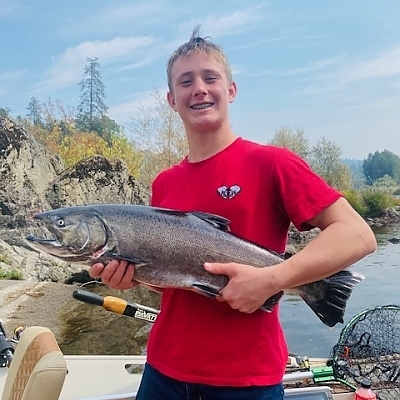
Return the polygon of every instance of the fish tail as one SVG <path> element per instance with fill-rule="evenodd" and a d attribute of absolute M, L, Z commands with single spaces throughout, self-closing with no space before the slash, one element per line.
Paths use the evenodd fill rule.
<path fill-rule="evenodd" d="M 334 327 L 338 322 L 343 323 L 344 314 L 347 302 L 355 285 L 365 278 L 363 275 L 346 270 L 343 270 L 325 279 L 298 287 L 298 293 L 323 323 L 329 327 Z"/>

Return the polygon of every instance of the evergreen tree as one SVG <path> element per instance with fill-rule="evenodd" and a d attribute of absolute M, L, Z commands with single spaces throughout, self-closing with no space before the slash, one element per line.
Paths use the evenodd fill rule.
<path fill-rule="evenodd" d="M 28 119 L 32 124 L 34 126 L 40 126 L 43 124 L 42 117 L 42 110 L 41 106 L 38 101 L 35 97 L 31 97 L 31 99 L 28 105 L 29 106 L 25 108 L 29 111 L 26 115 Z"/>
<path fill-rule="evenodd" d="M 106 97 L 104 84 L 101 77 L 100 69 L 100 65 L 97 58 L 86 58 L 87 62 L 84 69 L 84 77 L 78 84 L 80 87 L 81 92 L 80 97 L 81 101 L 77 109 L 78 113 L 76 121 L 78 129 L 88 132 L 91 131 L 95 132 L 100 136 L 104 137 L 103 120 L 107 113 L 108 109 L 104 101 Z"/>

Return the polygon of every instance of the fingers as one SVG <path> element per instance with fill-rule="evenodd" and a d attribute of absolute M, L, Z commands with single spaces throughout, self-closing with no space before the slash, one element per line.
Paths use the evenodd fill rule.
<path fill-rule="evenodd" d="M 103 283 L 107 285 L 112 288 L 121 290 L 128 289 L 135 287 L 138 283 L 134 279 L 134 264 L 128 264 L 128 262 L 124 260 L 112 260 L 105 266 L 100 263 L 94 264 L 90 269 L 88 274 L 92 277 L 100 277 Z"/>
<path fill-rule="evenodd" d="M 204 263 L 204 269 L 209 273 L 228 276 L 229 280 L 227 284 L 214 299 L 220 302 L 226 302 L 233 309 L 246 313 L 253 313 L 264 303 L 266 294 L 264 288 L 258 289 L 262 280 L 260 276 L 260 269 L 248 265 L 233 263 Z"/>
<path fill-rule="evenodd" d="M 208 272 L 212 274 L 225 275 L 231 276 L 233 272 L 232 265 L 234 264 L 218 263 L 210 263 L 206 262 L 205 264 L 204 262 L 204 269 Z"/>
<path fill-rule="evenodd" d="M 96 263 L 91 266 L 88 272 L 89 272 L 89 276 L 93 278 L 96 278 L 100 276 L 104 268 L 104 264 L 102 263 Z"/>

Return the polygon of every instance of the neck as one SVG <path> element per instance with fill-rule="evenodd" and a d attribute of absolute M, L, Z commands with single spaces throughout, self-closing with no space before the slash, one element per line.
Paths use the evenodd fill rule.
<path fill-rule="evenodd" d="M 223 150 L 235 141 L 237 137 L 230 128 L 224 131 L 212 132 L 195 132 L 187 133 L 187 137 L 189 146 L 188 161 L 191 162 L 199 162 L 207 159 L 218 153 Z"/>

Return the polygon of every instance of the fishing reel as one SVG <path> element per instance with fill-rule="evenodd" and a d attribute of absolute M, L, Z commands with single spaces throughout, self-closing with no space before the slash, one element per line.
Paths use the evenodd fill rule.
<path fill-rule="evenodd" d="M 5 330 L 1 321 L 0 322 L 0 367 L 5 367 L 9 366 L 12 360 L 14 351 L 14 347 L 9 341 L 6 336 L 6 334 Z"/>
<path fill-rule="evenodd" d="M 19 338 L 21 334 L 25 328 L 21 327 L 17 327 L 14 331 L 14 336 L 16 337 L 11 338 L 7 338 L 5 330 L 1 320 L 0 321 L 0 368 L 9 367 L 13 358 L 15 346 L 18 342 Z"/>

